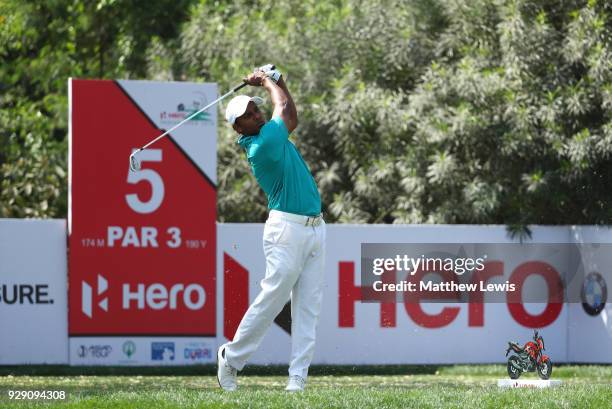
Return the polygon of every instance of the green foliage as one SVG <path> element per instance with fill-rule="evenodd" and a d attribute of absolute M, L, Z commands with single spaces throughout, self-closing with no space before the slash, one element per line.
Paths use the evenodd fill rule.
<path fill-rule="evenodd" d="M 109 0 L 89 1 L 75 0 L 31 1 L 3 0 L 0 4 L 0 118 L 0 217 L 67 217 L 67 85 L 69 77 L 90 78 L 146 77 L 147 50 L 151 42 L 176 38 L 180 29 L 180 20 L 187 17 L 190 1 L 159 1 L 152 3 L 145 1 Z"/>
<path fill-rule="evenodd" d="M 575 4 L 554 2 L 535 3 L 518 1 L 494 3 L 452 2 L 472 17 L 466 19 L 462 13 L 448 13 L 449 27 L 442 35 L 446 58 L 436 60 L 411 97 L 408 105 L 415 137 L 424 147 L 429 163 L 425 177 L 429 183 L 422 189 L 422 200 L 429 200 L 429 221 L 448 223 L 504 223 L 508 224 L 609 223 L 612 213 L 606 205 L 612 197 L 603 186 L 609 181 L 609 127 L 612 111 L 602 103 L 607 97 L 604 90 L 610 86 L 612 59 L 602 50 L 610 48 L 611 27 L 608 6 L 595 2 Z M 457 32 L 469 33 L 459 39 L 452 39 Z"/>
<path fill-rule="evenodd" d="M 0 215 L 12 217 L 47 217 L 59 214 L 66 214 L 67 206 L 67 199 L 65 186 L 66 180 L 66 150 L 65 141 L 55 141 L 51 135 L 53 131 L 48 120 L 35 104 L 26 104 L 15 107 L 0 114 L 0 128 L 10 132 L 4 153 L 6 160 L 0 167 L 2 178 L 0 186 Z M 16 116 L 9 119 L 10 114 Z"/>
<path fill-rule="evenodd" d="M 181 54 L 189 79 L 218 81 L 222 89 L 227 89 L 245 75 L 253 67 L 269 61 L 276 63 L 286 76 L 286 80 L 298 107 L 300 124 L 292 139 L 305 157 L 318 181 L 326 211 L 330 213 L 330 219 L 345 222 L 390 222 L 396 187 L 394 178 L 401 163 L 397 149 L 408 143 L 405 109 L 407 97 L 405 90 L 412 89 L 431 59 L 436 27 L 441 17 L 434 2 L 425 1 L 408 3 L 397 1 L 368 2 L 360 1 L 319 2 L 290 0 L 282 3 L 256 2 L 215 3 L 203 1 L 194 9 L 191 21 L 183 28 Z M 232 129 L 223 125 L 220 130 L 219 155 L 219 215 L 221 221 L 260 221 L 265 219 L 265 200 L 254 184 L 241 154 L 236 157 L 235 135 Z M 255 194 L 258 205 L 255 213 L 243 211 Z M 224 169 L 229 163 L 236 171 Z"/>
<path fill-rule="evenodd" d="M 596 1 L 545 2 L 456 0 L 450 1 L 345 1 L 330 2 L 288 1 L 273 6 L 266 1 L 225 4 L 201 1 L 182 33 L 184 64 L 190 78 L 219 81 L 226 89 L 253 66 L 272 60 L 285 71 L 300 113 L 300 125 L 293 138 L 315 173 L 329 218 L 342 222 L 449 223 L 504 223 L 519 227 L 529 223 L 609 223 L 611 194 L 605 187 L 610 181 L 611 80 L 610 4 Z M 231 141 L 233 133 L 227 126 L 220 133 L 220 219 L 226 221 L 261 220 L 266 216 L 260 192 L 255 213 L 241 211 L 255 194 L 253 180 Z"/>
<path fill-rule="evenodd" d="M 515 235 L 528 237 L 525 224 L 608 224 L 612 215 L 612 93 L 612 5 L 604 0 L 547 0 L 536 2 L 521 0 L 339 0 L 324 2 L 309 0 L 268 0 L 149 2 L 63 0 L 51 2 L 4 2 L 0 7 L 0 57 L 9 63 L 0 65 L 0 129 L 1 197 L 0 215 L 32 215 L 62 217 L 65 213 L 65 178 L 57 169 L 65 170 L 66 78 L 86 76 L 206 81 L 218 82 L 222 91 L 236 84 L 251 68 L 271 61 L 283 71 L 298 108 L 300 125 L 292 137 L 316 176 L 328 221 L 352 223 L 501 223 L 511 225 Z M 249 170 L 230 127 L 219 120 L 219 221 L 263 221 L 266 214 L 266 201 Z M 248 92 L 266 96 L 260 88 Z M 32 181 L 25 175 L 45 175 Z"/>

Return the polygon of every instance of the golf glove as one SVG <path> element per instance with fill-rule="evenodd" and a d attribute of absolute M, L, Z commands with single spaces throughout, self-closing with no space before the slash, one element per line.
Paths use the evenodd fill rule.
<path fill-rule="evenodd" d="M 281 76 L 282 75 L 279 70 L 275 69 L 275 66 L 271 64 L 267 64 L 265 65 L 260 67 L 255 70 L 258 71 L 263 71 L 267 77 L 271 79 L 276 83 L 277 83 Z"/>

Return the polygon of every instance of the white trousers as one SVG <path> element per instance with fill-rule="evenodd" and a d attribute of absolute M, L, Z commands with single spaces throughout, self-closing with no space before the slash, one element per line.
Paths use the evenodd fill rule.
<path fill-rule="evenodd" d="M 326 229 L 323 221 L 317 226 L 307 226 L 298 220 L 303 217 L 272 210 L 269 215 L 264 228 L 263 245 L 266 261 L 266 270 L 265 277 L 261 282 L 261 291 L 250 306 L 241 321 L 233 340 L 225 345 L 225 356 L 229 364 L 240 371 L 260 344 L 268 328 L 290 298 L 291 300 L 292 332 L 292 349 L 289 370 L 289 376 L 297 375 L 306 379 L 314 353 L 316 329 L 321 308 L 325 252 L 325 243 Z"/>

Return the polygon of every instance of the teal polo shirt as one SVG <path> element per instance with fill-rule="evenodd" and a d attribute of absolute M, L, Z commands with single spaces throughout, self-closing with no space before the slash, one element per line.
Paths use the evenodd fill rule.
<path fill-rule="evenodd" d="M 320 196 L 314 179 L 309 169 L 294 144 L 289 141 L 289 132 L 284 122 L 279 116 L 275 116 L 261 128 L 259 134 L 251 136 L 242 135 L 238 140 L 240 146 L 245 149 L 248 160 L 255 178 L 267 196 L 269 209 L 307 216 L 318 216 L 321 212 L 321 205 Z"/>

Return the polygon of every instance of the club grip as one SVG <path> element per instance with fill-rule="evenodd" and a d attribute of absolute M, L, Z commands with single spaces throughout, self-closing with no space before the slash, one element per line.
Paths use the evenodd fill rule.
<path fill-rule="evenodd" d="M 232 92 L 235 92 L 239 90 L 248 85 L 246 82 L 243 82 L 243 83 L 233 88 Z"/>

